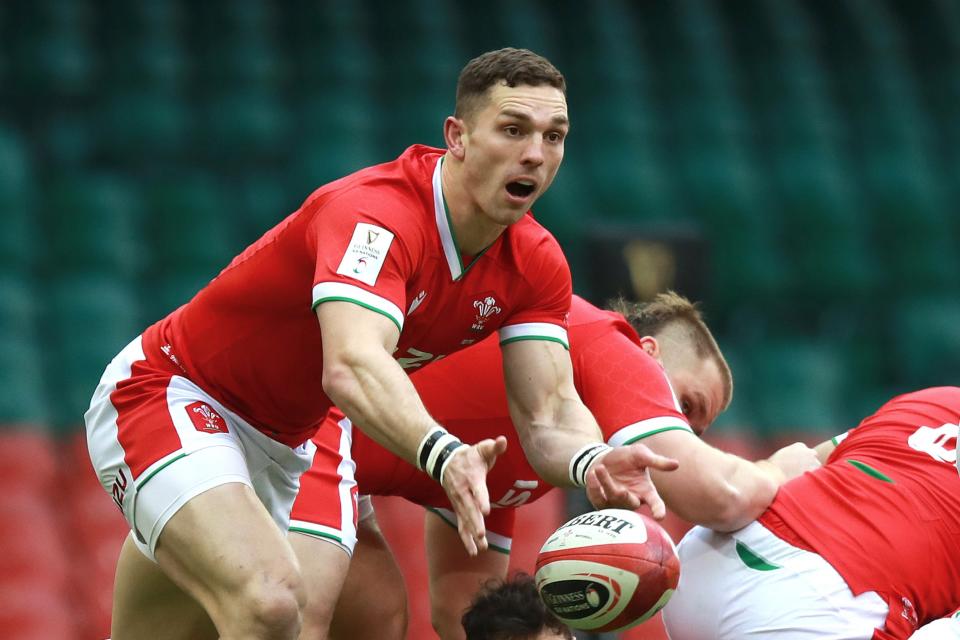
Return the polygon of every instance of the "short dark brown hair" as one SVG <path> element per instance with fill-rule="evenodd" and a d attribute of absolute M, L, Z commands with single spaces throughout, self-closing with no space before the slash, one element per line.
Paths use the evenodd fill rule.
<path fill-rule="evenodd" d="M 487 52 L 471 60 L 462 70 L 459 77 L 456 96 L 455 116 L 462 119 L 467 117 L 476 111 L 489 88 L 502 81 L 511 88 L 520 85 L 540 86 L 545 84 L 555 87 L 565 94 L 566 88 L 565 79 L 552 63 L 541 56 L 526 49 L 504 48 L 498 50 Z"/>
<path fill-rule="evenodd" d="M 705 322 L 698 305 L 673 291 L 658 294 L 652 301 L 644 303 L 631 302 L 621 298 L 613 301 L 608 305 L 610 309 L 624 316 L 639 335 L 656 337 L 667 329 L 675 327 L 681 328 L 684 340 L 693 347 L 693 352 L 699 359 L 713 359 L 720 371 L 724 387 L 724 407 L 729 406 L 733 392 L 732 373 L 714 337 Z"/>
<path fill-rule="evenodd" d="M 533 578 L 522 572 L 505 581 L 489 581 L 462 617 L 461 621 L 468 640 L 518 640 L 530 638 L 545 630 L 557 632 L 572 640 L 572 631 L 548 611 L 541 599 Z"/>

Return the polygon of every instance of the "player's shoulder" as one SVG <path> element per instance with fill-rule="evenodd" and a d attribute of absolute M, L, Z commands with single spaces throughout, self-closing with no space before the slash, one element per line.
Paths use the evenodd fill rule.
<path fill-rule="evenodd" d="M 399 226 L 423 226 L 423 218 L 432 218 L 433 206 L 433 188 L 431 176 L 442 154 L 442 150 L 415 144 L 394 160 L 364 168 L 319 187 L 307 199 L 301 208 L 310 214 L 317 215 L 334 208 L 372 216 L 384 223 Z"/>
<path fill-rule="evenodd" d="M 571 302 L 568 329 L 572 339 L 584 344 L 602 340 L 614 342 L 623 345 L 625 341 L 640 346 L 640 337 L 626 319 L 620 314 L 613 311 L 600 308 L 577 295 L 572 295 Z"/>
<path fill-rule="evenodd" d="M 532 212 L 528 211 L 522 218 L 512 225 L 509 229 L 516 242 L 535 242 L 549 244 L 559 246 L 559 244 L 551 232 L 538 221 L 534 216 Z"/>
<path fill-rule="evenodd" d="M 923 389 L 899 395 L 886 402 L 873 414 L 864 419 L 855 431 L 863 431 L 863 427 L 881 425 L 893 425 L 916 426 L 922 423 L 955 423 L 960 416 L 960 387 L 944 386 Z"/>

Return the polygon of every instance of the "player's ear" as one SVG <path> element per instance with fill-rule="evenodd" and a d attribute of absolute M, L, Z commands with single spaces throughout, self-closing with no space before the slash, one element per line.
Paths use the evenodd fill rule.
<path fill-rule="evenodd" d="M 645 353 L 656 359 L 660 359 L 660 350 L 658 341 L 653 336 L 643 336 L 640 340 L 641 347 Z"/>
<path fill-rule="evenodd" d="M 448 116 L 444 123 L 444 136 L 446 145 L 451 155 L 459 161 L 463 161 L 465 154 L 465 139 L 467 135 L 464 121 L 454 116 Z"/>

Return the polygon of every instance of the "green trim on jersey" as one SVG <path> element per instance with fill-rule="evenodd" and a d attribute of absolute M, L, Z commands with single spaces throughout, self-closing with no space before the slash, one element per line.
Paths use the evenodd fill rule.
<path fill-rule="evenodd" d="M 402 327 L 391 314 L 377 307 L 360 301 L 356 299 L 342 296 L 328 296 L 317 300 L 313 303 L 312 308 L 314 310 L 321 304 L 325 302 L 336 301 L 350 302 L 357 305 L 380 314 L 388 318 L 397 326 L 398 330 L 402 331 Z"/>
<path fill-rule="evenodd" d="M 332 534 L 316 530 L 293 526 L 289 526 L 288 531 L 333 540 L 342 545 L 344 545 L 343 540 L 339 537 Z"/>
<path fill-rule="evenodd" d="M 163 464 L 150 473 L 149 475 L 136 485 L 138 491 L 142 489 L 156 474 L 176 461 L 188 455 L 187 453 L 181 453 Z"/>
<path fill-rule="evenodd" d="M 502 340 L 499 345 L 503 345 L 526 340 L 539 340 L 555 342 L 563 346 L 567 350 L 569 351 L 569 345 L 564 341 L 558 338 L 547 336 L 527 335 L 525 336 L 518 336 Z"/>
<path fill-rule="evenodd" d="M 650 436 L 669 431 L 677 430 L 689 433 L 694 433 L 691 428 L 686 428 L 678 426 L 671 426 L 658 429 L 639 435 L 635 436 L 632 438 L 623 442 L 621 446 L 628 445 L 636 442 Z"/>
<path fill-rule="evenodd" d="M 845 460 L 859 470 L 874 478 L 891 484 L 895 483 L 894 480 L 882 472 L 866 464 L 856 460 L 850 459 Z"/>
<path fill-rule="evenodd" d="M 442 512 L 437 508 L 426 506 L 425 509 L 434 514 L 445 524 L 455 530 L 458 530 L 457 525 L 446 518 Z M 488 535 L 488 549 L 506 555 L 510 555 L 510 549 L 499 546 L 492 543 Z"/>
<path fill-rule="evenodd" d="M 850 432 L 849 431 L 839 434 L 830 439 L 835 447 L 837 446 L 846 439 Z"/>
<path fill-rule="evenodd" d="M 741 542 L 736 540 L 736 550 L 738 555 L 741 560 L 748 568 L 759 571 L 770 571 L 780 569 L 783 567 L 768 561 Z"/>
<path fill-rule="evenodd" d="M 455 234 L 454 227 L 449 211 L 449 207 L 442 189 L 442 178 L 436 180 L 434 187 L 440 191 L 440 197 L 439 202 L 442 207 L 443 212 L 446 222 L 446 226 L 449 233 L 452 244 L 452 251 L 457 262 L 458 274 L 451 274 L 454 282 L 462 279 L 467 272 L 484 254 L 491 247 L 496 243 L 496 240 L 476 254 L 468 265 L 464 266 L 462 259 L 460 247 Z M 442 168 L 444 157 L 439 158 L 435 172 L 442 176 Z M 443 245 L 443 234 L 441 230 L 441 240 Z M 448 259 L 448 267 L 451 266 Z"/>

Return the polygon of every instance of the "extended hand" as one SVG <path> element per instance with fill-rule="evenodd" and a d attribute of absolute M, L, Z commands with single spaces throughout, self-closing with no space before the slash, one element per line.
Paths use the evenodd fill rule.
<path fill-rule="evenodd" d="M 656 454 L 643 444 L 633 444 L 613 449 L 592 465 L 586 476 L 586 488 L 588 499 L 598 509 L 612 507 L 636 510 L 645 502 L 650 508 L 655 519 L 661 519 L 665 516 L 666 508 L 651 479 L 649 469 L 653 468 L 664 471 L 674 471 L 679 465 L 679 461 Z"/>
<path fill-rule="evenodd" d="M 484 516 L 490 512 L 489 497 L 486 484 L 486 474 L 493 466 L 498 456 L 505 452 L 507 445 L 506 437 L 500 436 L 495 439 L 486 439 L 459 451 L 451 458 L 444 473 L 442 485 L 457 516 L 459 534 L 469 555 L 473 556 L 488 547 L 485 532 Z"/>

